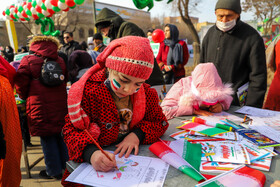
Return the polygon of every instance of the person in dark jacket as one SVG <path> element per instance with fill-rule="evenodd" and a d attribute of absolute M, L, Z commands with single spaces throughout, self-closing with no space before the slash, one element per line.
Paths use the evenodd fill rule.
<path fill-rule="evenodd" d="M 93 66 L 93 61 L 89 53 L 85 51 L 81 50 L 76 50 L 71 54 L 69 59 L 68 62 L 68 68 L 69 82 L 70 80 L 72 84 L 79 80 L 84 73 L 92 66 Z"/>
<path fill-rule="evenodd" d="M 6 46 L 4 50 L 3 51 L 4 57 L 8 62 L 12 62 L 14 58 L 14 54 L 13 49 L 11 46 Z"/>
<path fill-rule="evenodd" d="M 68 58 L 68 60 L 72 52 L 76 50 L 80 50 L 82 49 L 78 42 L 74 41 L 73 37 L 73 33 L 71 32 L 64 32 L 63 37 L 63 38 L 65 44 L 61 47 L 60 51 L 66 54 Z"/>
<path fill-rule="evenodd" d="M 97 51 L 100 53 L 108 46 L 104 45 L 103 41 L 103 37 L 101 33 L 96 33 L 96 35 L 95 33 L 93 37 L 92 40 L 93 38 L 94 49 L 92 50 Z"/>
<path fill-rule="evenodd" d="M 124 21 L 121 16 L 118 15 L 118 14 L 111 10 L 107 8 L 103 8 L 99 13 L 96 18 L 96 23 L 95 25 L 100 32 L 105 36 L 109 37 L 112 40 L 126 36 L 138 36 L 145 37 L 145 35 L 144 31 L 135 24 L 131 22 Z M 155 62 L 153 71 L 150 77 L 146 82 L 152 86 L 155 85 L 160 85 L 164 84 L 162 73 L 159 68 L 157 62 L 156 64 Z"/>
<path fill-rule="evenodd" d="M 215 8 L 215 12 L 217 19 L 216 25 L 212 26 L 208 31 L 203 40 L 200 61 L 201 63 L 210 62 L 214 63 L 223 82 L 232 83 L 235 92 L 234 96 L 233 105 L 239 106 L 239 100 L 236 93 L 239 88 L 249 82 L 248 91 L 245 105 L 262 108 L 267 85 L 267 75 L 265 53 L 265 48 L 263 40 L 257 31 L 253 28 L 240 20 L 241 7 L 239 0 L 218 0 Z"/>
<path fill-rule="evenodd" d="M 64 170 L 68 159 L 68 155 L 66 146 L 61 136 L 62 128 L 65 122 L 64 118 L 67 113 L 67 107 L 66 78 L 61 85 L 53 87 L 46 87 L 40 80 L 41 69 L 45 58 L 55 61 L 59 64 L 63 71 L 63 75 L 66 77 L 67 73 L 66 66 L 62 58 L 58 56 L 57 50 L 60 43 L 55 37 L 49 36 L 35 36 L 30 42 L 30 50 L 33 54 L 25 56 L 22 59 L 15 78 L 15 84 L 17 92 L 21 98 L 26 100 L 26 113 L 27 113 L 29 129 L 32 136 L 40 136 L 46 166 L 46 170 L 42 170 L 39 175 L 43 178 L 49 179 L 54 178 L 59 180 L 62 176 L 62 170 Z"/>

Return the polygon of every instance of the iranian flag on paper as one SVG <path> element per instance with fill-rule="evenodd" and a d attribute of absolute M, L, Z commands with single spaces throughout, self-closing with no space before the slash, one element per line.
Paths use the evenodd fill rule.
<path fill-rule="evenodd" d="M 184 157 L 180 156 L 175 152 L 166 144 L 167 142 L 160 141 L 153 144 L 149 147 L 149 150 L 164 161 L 177 169 L 191 177 L 197 181 L 205 180 L 206 179 L 199 171 L 200 162 L 201 158 L 201 145 L 197 144 L 192 144 L 188 142 L 188 146 L 190 151 L 189 150 L 189 154 L 185 154 Z"/>
<path fill-rule="evenodd" d="M 229 132 L 229 131 L 222 129 L 218 128 L 203 124 L 192 122 L 186 122 L 182 125 L 175 128 L 178 128 L 183 130 L 187 130 L 190 131 L 190 134 L 197 132 L 203 135 L 209 136 L 211 137 L 220 134 Z"/>
<path fill-rule="evenodd" d="M 206 181 L 195 186 L 198 187 L 234 187 L 238 186 L 243 187 L 243 186 L 250 187 L 263 187 L 265 183 L 266 178 L 264 174 L 261 172 L 243 165 L 230 171 L 226 172 Z"/>

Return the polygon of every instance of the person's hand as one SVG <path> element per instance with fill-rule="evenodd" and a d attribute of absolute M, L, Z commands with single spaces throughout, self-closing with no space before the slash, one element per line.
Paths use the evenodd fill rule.
<path fill-rule="evenodd" d="M 117 166 L 114 153 L 106 152 L 111 159 L 110 161 L 100 150 L 96 150 L 91 156 L 90 160 L 91 164 L 95 170 L 105 172 L 107 172 L 111 170 Z"/>
<path fill-rule="evenodd" d="M 137 155 L 139 151 L 139 144 L 140 142 L 138 138 L 135 133 L 132 132 L 126 136 L 122 142 L 116 145 L 117 149 L 115 150 L 114 154 L 119 154 L 120 159 L 125 153 L 125 158 L 127 158 L 129 156 L 133 149 L 135 149 L 134 154 Z"/>
<path fill-rule="evenodd" d="M 277 181 L 274 181 L 273 185 L 272 183 L 270 187 L 280 187 L 280 180 L 275 180 Z"/>
<path fill-rule="evenodd" d="M 160 69 L 162 66 L 164 66 L 164 63 L 163 62 L 159 62 L 158 65 Z"/>
<path fill-rule="evenodd" d="M 205 110 L 194 110 L 194 114 L 196 115 L 209 116 L 214 115 L 212 113 Z"/>
<path fill-rule="evenodd" d="M 213 113 L 218 113 L 222 112 L 223 109 L 221 104 L 219 103 L 216 104 L 209 107 L 209 111 Z"/>
<path fill-rule="evenodd" d="M 171 65 L 165 65 L 164 68 L 166 72 L 168 72 L 172 70 L 172 69 Z"/>

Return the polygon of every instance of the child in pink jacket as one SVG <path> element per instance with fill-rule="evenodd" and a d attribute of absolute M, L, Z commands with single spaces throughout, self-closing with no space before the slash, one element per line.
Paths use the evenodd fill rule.
<path fill-rule="evenodd" d="M 174 84 L 167 94 L 162 103 L 161 106 L 165 115 L 167 119 L 171 119 L 175 116 L 176 117 L 186 115 L 210 115 L 213 113 L 218 113 L 224 110 L 228 110 L 232 101 L 232 97 L 233 91 L 229 84 L 223 84 L 221 79 L 214 64 L 211 63 L 198 64 L 192 73 L 192 75 L 185 78 L 180 79 L 176 84 Z"/>

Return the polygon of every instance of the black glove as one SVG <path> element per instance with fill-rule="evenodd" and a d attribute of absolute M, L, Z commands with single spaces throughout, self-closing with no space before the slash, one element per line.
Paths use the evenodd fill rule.
<path fill-rule="evenodd" d="M 2 129 L 2 124 L 0 121 L 0 159 L 5 159 L 6 151 L 6 142 L 4 138 L 3 127 Z"/>

